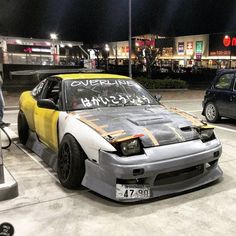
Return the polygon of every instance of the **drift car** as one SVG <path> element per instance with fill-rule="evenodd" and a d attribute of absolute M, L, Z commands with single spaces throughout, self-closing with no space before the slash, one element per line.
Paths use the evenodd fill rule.
<path fill-rule="evenodd" d="M 221 143 L 216 137 L 212 127 L 189 114 L 179 110 L 168 108 L 160 104 L 159 99 L 153 97 L 144 88 L 129 77 L 117 75 L 93 73 L 75 73 L 73 74 L 58 74 L 45 78 L 31 91 L 24 92 L 20 98 L 19 104 L 20 110 L 18 116 L 18 130 L 20 142 L 30 148 L 36 153 L 57 172 L 59 180 L 63 186 L 70 189 L 77 188 L 82 185 L 100 194 L 117 201 L 135 201 L 183 191 L 203 185 L 218 179 L 222 174 L 218 161 L 222 151 Z"/>

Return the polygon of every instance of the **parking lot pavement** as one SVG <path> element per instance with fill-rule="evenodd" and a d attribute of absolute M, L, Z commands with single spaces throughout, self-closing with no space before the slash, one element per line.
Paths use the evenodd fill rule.
<path fill-rule="evenodd" d="M 173 90 L 175 91 L 169 90 L 150 90 L 151 93 L 155 95 L 155 94 L 159 94 L 162 95 L 162 100 L 172 101 L 176 101 L 185 100 L 185 101 L 189 99 L 190 100 L 202 100 L 204 96 L 205 92 L 204 90 L 185 90 L 179 89 L 181 90 Z"/>
<path fill-rule="evenodd" d="M 215 131 L 223 146 L 223 152 L 220 161 L 220 165 L 224 172 L 223 179 L 206 187 L 181 194 L 153 200 L 137 204 L 120 204 L 100 196 L 87 189 L 72 191 L 64 189 L 58 182 L 55 173 L 42 162 L 36 155 L 17 143 L 17 138 L 9 150 L 3 150 L 4 163 L 18 182 L 20 195 L 16 198 L 11 200 L 0 202 L 0 222 L 10 222 L 15 228 L 16 235 L 138 235 L 235 235 L 236 229 L 236 158 L 235 154 L 236 148 L 236 122 L 231 120 L 222 120 L 216 127 Z M 201 103 L 204 92 L 198 92 L 199 98 L 194 92 L 188 91 L 185 95 L 163 92 L 163 105 L 177 107 L 202 118 L 201 113 Z M 16 122 L 17 110 L 9 110 L 5 115 L 5 120 L 9 120 L 14 124 L 10 127 L 13 136 L 17 129 Z"/>

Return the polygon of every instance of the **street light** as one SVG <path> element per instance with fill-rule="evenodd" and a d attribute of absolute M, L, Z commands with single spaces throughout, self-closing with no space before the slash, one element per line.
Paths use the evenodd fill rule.
<path fill-rule="evenodd" d="M 108 44 L 105 44 L 105 49 L 104 47 L 105 51 L 105 71 L 108 71 L 108 61 L 109 53 L 110 49 Z"/>
<path fill-rule="evenodd" d="M 55 33 L 50 33 L 50 37 L 52 41 L 52 47 L 53 53 L 52 51 L 53 55 L 53 62 L 55 66 L 57 59 L 58 61 L 57 55 L 59 51 L 59 48 L 57 44 L 56 44 L 57 38 L 58 40 L 58 35 Z M 56 45 L 56 50 L 55 51 L 55 47 Z"/>
<path fill-rule="evenodd" d="M 109 44 L 105 44 L 105 51 L 108 52 L 110 51 L 110 49 L 108 45 Z"/>
<path fill-rule="evenodd" d="M 52 33 L 51 32 L 50 37 L 52 40 L 57 40 L 58 38 L 58 37 L 56 33 Z"/>
<path fill-rule="evenodd" d="M 131 24 L 132 23 L 131 20 L 132 20 L 131 13 L 131 9 L 132 3 L 131 5 L 131 0 L 129 0 L 129 77 L 133 78 L 132 77 L 132 67 L 131 58 L 132 48 L 130 47 L 132 47 L 131 43 L 132 45 L 131 38 L 132 31 Z"/>

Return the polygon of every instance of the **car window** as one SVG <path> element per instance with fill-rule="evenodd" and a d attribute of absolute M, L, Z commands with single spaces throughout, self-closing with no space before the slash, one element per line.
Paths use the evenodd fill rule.
<path fill-rule="evenodd" d="M 42 81 L 32 90 L 32 95 L 36 98 L 38 98 L 41 94 L 43 90 L 44 86 L 46 82 L 46 79 Z"/>
<path fill-rule="evenodd" d="M 48 99 L 52 100 L 55 104 L 59 105 L 60 101 L 61 91 L 61 81 L 53 79 L 51 81 L 50 79 L 48 80 L 43 93 L 42 95 L 42 99 Z"/>
<path fill-rule="evenodd" d="M 84 79 L 82 80 L 67 80 L 65 83 L 65 93 L 66 109 L 69 110 L 86 109 L 90 108 L 105 107 L 132 106 L 158 104 L 156 100 L 143 88 L 139 84 L 132 80 L 122 79 Z"/>
<path fill-rule="evenodd" d="M 215 88 L 222 89 L 230 89 L 231 84 L 233 79 L 234 79 L 234 74 L 230 73 L 231 74 L 224 74 L 220 77 L 215 85 Z"/>

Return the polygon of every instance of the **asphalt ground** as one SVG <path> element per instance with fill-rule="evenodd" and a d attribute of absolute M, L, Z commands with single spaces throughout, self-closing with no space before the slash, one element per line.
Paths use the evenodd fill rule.
<path fill-rule="evenodd" d="M 236 229 L 236 172 L 234 168 L 236 168 L 236 120 L 223 119 L 220 123 L 215 125 L 215 131 L 223 146 L 223 152 L 219 162 L 224 173 L 223 178 L 215 183 L 199 189 L 180 194 L 154 199 L 140 204 L 120 204 L 105 198 L 87 189 L 72 191 L 66 190 L 59 184 L 55 173 L 49 168 L 33 153 L 18 143 L 17 130 L 18 94 L 5 94 L 6 108 L 4 120 L 12 123 L 8 131 L 13 139 L 13 143 L 9 150 L 3 150 L 4 161 L 5 165 L 18 182 L 19 188 L 19 196 L 14 199 L 0 202 L 0 223 L 9 222 L 15 227 L 15 235 L 172 235 L 235 235 Z M 205 91 L 198 90 L 174 91 L 165 91 L 158 92 L 163 96 L 162 101 L 165 106 L 176 107 L 204 119 L 201 115 L 202 108 L 201 104 Z M 2 139 L 5 139 L 2 133 Z"/>

